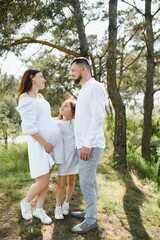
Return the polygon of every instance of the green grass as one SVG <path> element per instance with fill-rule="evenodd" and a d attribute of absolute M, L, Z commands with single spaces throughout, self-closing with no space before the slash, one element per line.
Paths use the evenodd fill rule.
<path fill-rule="evenodd" d="M 31 181 L 29 172 L 28 159 L 27 147 L 24 143 L 24 145 L 9 145 L 9 149 L 5 149 L 3 146 L 0 146 L 0 177 L 1 175 L 0 182 L 0 188 L 8 189 L 10 188 L 14 189 L 15 188 L 20 188 L 22 187 L 30 181 Z"/>
<path fill-rule="evenodd" d="M 57 181 L 57 166 L 54 170 L 51 176 L 50 185 L 44 207 L 47 213 L 51 216 L 53 223 L 49 226 L 44 226 L 39 220 L 34 218 L 31 222 L 23 220 L 20 214 L 19 205 L 20 201 L 26 193 L 33 181 L 30 177 L 28 164 L 27 145 L 10 145 L 8 149 L 0 148 L 0 187 L 1 191 L 0 196 L 0 210 L 1 214 L 0 225 L 0 239 L 10 240 L 11 239 L 33 239 L 37 240 L 48 239 L 82 240 L 86 239 L 88 240 L 92 239 L 97 240 L 103 239 L 112 240 L 140 239 L 157 240 L 160 235 L 160 193 L 157 184 L 153 181 L 147 180 L 146 173 L 151 174 L 144 162 L 140 160 L 139 156 L 129 154 L 129 167 L 127 173 L 123 174 L 113 168 L 111 153 L 106 149 L 97 171 L 97 175 L 99 186 L 98 215 L 98 229 L 90 232 L 82 236 L 71 233 L 70 228 L 80 221 L 70 216 L 65 217 L 65 221 L 57 221 L 54 219 L 55 193 Z M 82 195 L 79 188 L 78 176 L 77 176 L 75 189 L 71 203 L 71 210 L 84 210 L 84 203 Z M 35 199 L 32 204 L 34 208 Z M 137 169 L 142 172 L 140 175 Z M 108 148 L 110 143 L 108 142 Z"/>
<path fill-rule="evenodd" d="M 17 190 L 4 190 L 4 193 L 6 197 L 10 199 L 11 202 L 21 201 L 19 200 L 22 198 L 22 194 L 21 193 L 16 191 Z"/>

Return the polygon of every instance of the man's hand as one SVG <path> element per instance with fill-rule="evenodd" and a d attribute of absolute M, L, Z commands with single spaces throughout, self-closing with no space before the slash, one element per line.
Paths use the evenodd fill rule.
<path fill-rule="evenodd" d="M 84 146 L 80 149 L 80 159 L 85 161 L 89 159 L 90 155 L 91 149 Z"/>

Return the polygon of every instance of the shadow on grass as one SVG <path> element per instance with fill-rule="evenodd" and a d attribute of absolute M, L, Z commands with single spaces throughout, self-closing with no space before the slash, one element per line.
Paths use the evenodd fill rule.
<path fill-rule="evenodd" d="M 121 171 L 116 171 L 117 174 L 119 179 L 122 179 L 126 187 L 126 191 L 124 196 L 123 199 L 123 206 L 126 216 L 129 225 L 129 229 L 125 226 L 123 222 L 121 221 L 122 226 L 131 234 L 134 240 L 149 240 L 151 239 L 146 230 L 143 224 L 143 222 L 141 216 L 140 209 L 142 205 L 145 200 L 145 196 L 141 190 L 137 187 L 130 173 L 128 171 L 126 174 L 119 172 Z M 100 165 L 98 169 L 98 173 L 100 173 L 105 177 L 106 181 L 109 179 L 115 178 L 113 173 L 113 177 L 112 175 L 111 170 L 111 166 L 108 166 L 107 163 L 104 163 Z"/>
<path fill-rule="evenodd" d="M 124 211 L 125 211 L 128 222 L 130 228 L 130 232 L 134 240 L 149 240 L 151 239 L 146 230 L 143 224 L 143 222 L 141 216 L 140 209 L 142 205 L 145 200 L 145 196 L 141 190 L 136 186 L 132 177 L 130 173 L 126 173 L 126 175 L 119 173 L 119 175 L 122 179 L 125 184 L 126 188 L 126 192 L 123 198 L 123 203 Z"/>
<path fill-rule="evenodd" d="M 41 240 L 43 239 L 43 235 L 41 229 L 41 225 L 42 225 L 39 220 L 35 219 L 34 219 L 31 221 L 27 221 L 23 220 L 20 216 L 18 223 L 19 229 L 19 235 L 20 239 L 25 240 L 23 239 L 28 240 Z"/>

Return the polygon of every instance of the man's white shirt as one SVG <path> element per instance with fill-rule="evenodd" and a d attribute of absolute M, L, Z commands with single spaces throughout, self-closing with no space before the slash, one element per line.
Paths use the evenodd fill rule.
<path fill-rule="evenodd" d="M 82 87 L 79 93 L 79 94 L 76 105 L 76 110 L 74 126 L 75 135 L 76 147 L 79 149 L 83 146 L 90 148 L 94 147 L 105 148 L 105 140 L 103 131 L 102 126 L 104 122 L 106 113 L 105 107 L 107 99 L 107 96 L 105 88 L 103 84 L 98 82 L 93 78 L 92 78 L 86 82 Z"/>

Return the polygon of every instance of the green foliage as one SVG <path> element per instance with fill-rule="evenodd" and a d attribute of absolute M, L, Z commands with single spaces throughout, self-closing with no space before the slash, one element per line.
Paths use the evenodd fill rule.
<path fill-rule="evenodd" d="M 157 201 L 159 207 L 160 209 L 160 196 Z"/>
<path fill-rule="evenodd" d="M 141 156 L 141 140 L 143 124 L 142 120 L 143 119 L 136 115 L 135 116 L 131 116 L 127 118 L 127 159 L 129 171 L 133 169 L 141 178 L 146 178 L 156 182 L 160 185 L 160 154 L 159 145 L 160 143 L 158 139 L 154 136 L 152 137 L 151 148 L 151 157 L 152 161 L 150 162 L 146 162 Z M 106 122 L 104 126 L 106 141 L 106 147 L 105 152 L 108 156 L 109 157 L 108 149 L 110 149 L 110 153 L 113 147 L 114 131 L 114 116 L 111 115 L 113 114 L 108 114 L 106 120 Z M 154 132 L 157 133 L 159 125 L 155 123 Z M 153 118 L 153 122 L 157 123 L 157 122 L 156 118 Z M 112 162 L 112 158 L 110 157 L 110 158 Z"/>
<path fill-rule="evenodd" d="M 19 116 L 16 110 L 17 102 L 17 79 L 16 79 L 12 76 L 7 76 L 5 73 L 4 75 L 0 75 L 0 141 L 1 139 L 4 143 L 6 148 L 8 145 L 8 137 L 13 138 L 17 135 L 18 135 L 20 128 L 20 121 Z"/>
<path fill-rule="evenodd" d="M 136 154 L 136 152 L 131 153 L 130 151 L 128 154 L 128 164 L 130 168 L 132 166 L 137 173 L 143 178 L 146 178 L 156 181 L 156 176 L 157 178 L 156 172 L 157 174 L 157 169 L 156 164 L 151 165 L 143 159 L 140 155 Z"/>
<path fill-rule="evenodd" d="M 76 53 L 80 53 L 81 49 L 79 38 L 80 32 L 78 32 L 79 20 L 79 16 L 82 16 L 86 32 L 89 22 L 100 21 L 100 27 L 105 20 L 107 29 L 107 23 L 108 13 L 106 10 L 107 3 L 103 1 L 94 1 L 96 2 L 82 0 L 80 1 L 71 0 L 67 1 L 48 1 L 34 0 L 36 1 L 26 0 L 22 1 L 16 0 L 12 0 L 8 2 L 4 1 L 0 1 L 1 6 L 0 27 L 1 25 L 0 35 L 2 40 L 1 45 L 3 51 L 10 49 L 21 56 L 23 55 L 21 50 L 22 50 L 28 45 L 23 43 L 20 48 L 18 41 L 13 48 L 9 45 L 17 39 L 21 39 L 27 36 L 34 39 L 40 39 L 49 43 L 53 43 L 61 47 L 63 47 L 73 51 Z M 123 98 L 126 102 L 131 100 L 138 92 L 144 92 L 144 86 L 146 67 L 145 56 L 146 50 L 139 55 L 145 44 L 144 23 L 143 18 L 139 18 L 139 12 L 133 8 L 129 8 L 118 12 L 118 29 L 117 52 L 117 82 Z M 108 39 L 107 30 L 104 34 L 101 41 L 96 33 L 86 37 L 89 44 L 89 51 L 92 55 L 92 57 L 95 67 L 95 76 L 99 82 L 106 82 L 106 71 L 107 43 Z M 63 72 L 61 66 L 61 62 L 62 58 L 60 57 L 55 63 L 59 79 L 61 75 L 66 86 L 68 82 L 68 74 Z M 159 14 L 158 12 L 153 18 L 153 26 L 155 34 L 157 33 L 158 24 L 156 24 Z M 158 67 L 155 70 L 155 82 L 156 88 L 159 87 L 158 79 L 159 79 Z M 80 12 L 76 12 L 76 4 L 80 4 Z M 155 45 L 158 41 L 158 34 L 155 38 Z M 38 63 L 40 59 L 37 53 L 36 60 Z M 157 55 L 157 60 L 159 52 L 155 48 L 155 52 Z M 44 46 L 41 50 L 45 56 Z M 153 7 L 159 5 L 153 2 Z M 30 26 L 29 31 L 27 31 L 29 24 Z M 48 68 L 53 66 L 50 63 Z M 61 90 L 59 94 L 63 95 Z M 64 88 L 66 92 L 68 89 Z"/>
<path fill-rule="evenodd" d="M 26 23 L 31 20 L 31 14 L 33 15 L 37 8 L 43 7 L 42 6 L 42 1 L 37 0 L 31 1 L 33 0 L 23 0 L 25 1 L 17 0 L 5 1 L 1 0 L 0 3 L 1 8 L 0 23 L 0 46 L 1 44 L 0 50 L 3 51 L 4 49 L 8 49 L 8 44 L 10 44 L 13 40 L 13 36 L 16 36 L 18 32 L 19 34 L 19 29 L 24 27 L 23 24 Z"/>
<path fill-rule="evenodd" d="M 15 98 L 15 97 L 17 90 L 17 79 L 15 79 L 13 75 L 9 76 L 6 74 L 0 74 L 0 103 L 3 102 L 4 102 L 4 98 L 7 96 L 9 96 L 13 98 Z"/>
<path fill-rule="evenodd" d="M 14 190 L 7 190 L 5 191 L 5 195 L 8 199 L 9 197 L 12 202 L 20 201 L 22 197 L 22 194 L 21 193 Z"/>
<path fill-rule="evenodd" d="M 157 181 L 160 186 L 160 147 L 157 147 L 156 154 L 157 152 L 158 159 L 156 164 L 157 166 Z"/>
<path fill-rule="evenodd" d="M 106 122 L 106 129 L 113 137 L 114 127 L 114 116 L 113 115 L 109 113 L 108 115 L 107 113 Z"/>
<path fill-rule="evenodd" d="M 139 153 L 139 148 L 141 144 L 142 125 L 142 119 L 138 118 L 136 120 L 136 117 L 132 116 L 133 117 L 128 117 L 127 120 L 127 149 L 132 151 L 133 150 L 135 151 L 136 149 Z"/>
<path fill-rule="evenodd" d="M 142 125 L 142 119 L 141 119 L 136 116 L 131 116 L 133 117 L 127 118 L 127 141 L 128 163 L 129 169 L 133 169 L 143 178 L 147 178 L 156 182 L 159 184 L 158 178 L 159 162 L 160 157 L 159 146 L 159 142 L 155 141 L 153 137 L 152 136 L 151 147 L 151 157 L 152 161 L 150 162 L 145 161 L 141 156 L 141 145 Z M 156 128 L 154 132 L 157 132 Z M 155 119 L 153 119 L 154 123 Z"/>
<path fill-rule="evenodd" d="M 157 136 L 155 137 L 160 138 L 160 117 L 158 116 L 156 117 L 155 115 L 152 121 L 152 135 Z"/>
<path fill-rule="evenodd" d="M 19 188 L 24 185 L 26 181 L 27 183 L 30 179 L 28 158 L 27 147 L 25 144 L 21 145 L 16 144 L 18 145 L 10 144 L 7 150 L 1 145 L 0 146 L 0 177 L 1 175 L 0 184 L 0 188 L 8 189 L 12 188 L 12 190 L 15 188 Z M 14 195 L 14 193 L 12 194 L 10 195 Z"/>
<path fill-rule="evenodd" d="M 13 100 L 12 98 L 11 100 L 9 96 L 6 100 L 5 98 L 5 102 L 0 104 L 0 139 L 4 141 L 6 148 L 8 145 L 8 138 L 14 137 L 17 136 L 17 135 L 20 130 L 19 122 L 19 118 L 15 108 L 16 104 Z"/>

